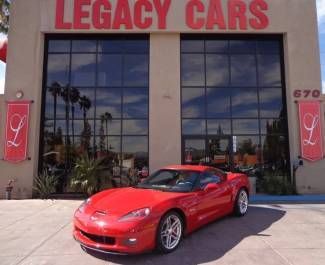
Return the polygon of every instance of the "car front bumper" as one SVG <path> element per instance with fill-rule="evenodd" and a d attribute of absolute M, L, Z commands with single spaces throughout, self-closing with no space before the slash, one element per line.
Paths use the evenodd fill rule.
<path fill-rule="evenodd" d="M 157 224 L 154 222 L 149 222 L 137 227 L 131 224 L 125 224 L 121 227 L 117 225 L 117 227 L 110 226 L 109 229 L 104 229 L 95 223 L 89 224 L 90 223 L 85 224 L 75 218 L 73 236 L 76 241 L 84 248 L 107 254 L 123 255 L 132 254 L 137 254 L 149 251 L 155 249 L 156 233 Z"/>

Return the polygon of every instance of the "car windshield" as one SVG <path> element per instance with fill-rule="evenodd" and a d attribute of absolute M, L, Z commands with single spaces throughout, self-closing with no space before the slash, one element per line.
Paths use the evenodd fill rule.
<path fill-rule="evenodd" d="M 188 192 L 192 191 L 197 182 L 201 172 L 185 170 L 175 170 L 163 169 L 165 170 L 160 170 L 155 173 L 149 177 L 144 181 L 136 186 L 138 188 L 154 189 L 166 191 L 177 192 Z"/>

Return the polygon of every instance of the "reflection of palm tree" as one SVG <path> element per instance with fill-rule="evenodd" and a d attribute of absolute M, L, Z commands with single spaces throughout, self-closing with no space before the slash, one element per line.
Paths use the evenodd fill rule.
<path fill-rule="evenodd" d="M 72 120 L 72 132 L 73 144 L 74 142 L 74 134 L 75 136 L 74 129 L 74 120 L 75 108 L 74 104 L 75 104 L 79 101 L 80 95 L 80 93 L 78 89 L 76 88 L 71 88 L 70 91 L 70 96 L 69 94 L 71 106 Z"/>
<path fill-rule="evenodd" d="M 100 151 L 104 151 L 105 149 L 105 139 L 104 124 L 105 120 L 104 119 L 104 115 L 101 115 L 100 118 L 101 118 L 100 123 L 101 121 L 99 133 L 100 137 L 100 144 L 99 142 L 100 147 Z"/>
<path fill-rule="evenodd" d="M 57 108 L 57 97 L 61 95 L 61 85 L 57 82 L 53 82 L 51 87 L 49 88 L 49 92 L 51 93 L 54 98 L 54 133 L 56 133 L 56 124 Z"/>
<path fill-rule="evenodd" d="M 106 112 L 102 115 L 101 119 L 105 121 L 106 129 L 107 145 L 107 151 L 109 151 L 109 147 L 108 134 L 108 122 L 112 120 L 112 115 L 110 113 Z"/>
<path fill-rule="evenodd" d="M 68 146 L 70 144 L 69 131 L 69 99 L 69 86 L 66 86 L 61 92 L 61 96 L 63 100 L 65 103 L 65 110 L 66 126 L 67 142 Z"/>
<path fill-rule="evenodd" d="M 88 97 L 84 96 L 83 96 L 79 98 L 79 104 L 80 108 L 83 112 L 84 125 L 86 122 L 87 111 L 91 108 L 91 101 Z"/>

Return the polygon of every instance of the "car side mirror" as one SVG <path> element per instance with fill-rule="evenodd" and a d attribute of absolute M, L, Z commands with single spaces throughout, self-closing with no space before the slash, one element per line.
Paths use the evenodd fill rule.
<path fill-rule="evenodd" d="M 209 185 L 208 183 L 204 189 L 204 191 L 209 191 L 213 190 L 218 189 L 219 185 L 216 183 L 209 183 Z"/>

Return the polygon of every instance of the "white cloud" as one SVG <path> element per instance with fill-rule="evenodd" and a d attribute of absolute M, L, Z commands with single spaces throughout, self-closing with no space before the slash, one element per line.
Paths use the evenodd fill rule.
<path fill-rule="evenodd" d="M 317 0 L 317 7 L 318 19 L 319 25 L 323 23 L 324 21 L 325 23 L 325 0 Z"/>
<path fill-rule="evenodd" d="M 3 40 L 7 38 L 7 36 L 2 33 L 0 33 L 0 40 Z"/>
<path fill-rule="evenodd" d="M 0 77 L 0 94 L 4 94 L 4 89 L 5 81 L 4 77 Z"/>
<path fill-rule="evenodd" d="M 6 64 L 4 64 L 4 63 L 0 61 L 0 94 L 4 94 L 4 90 L 5 78 L 5 70 Z"/>

